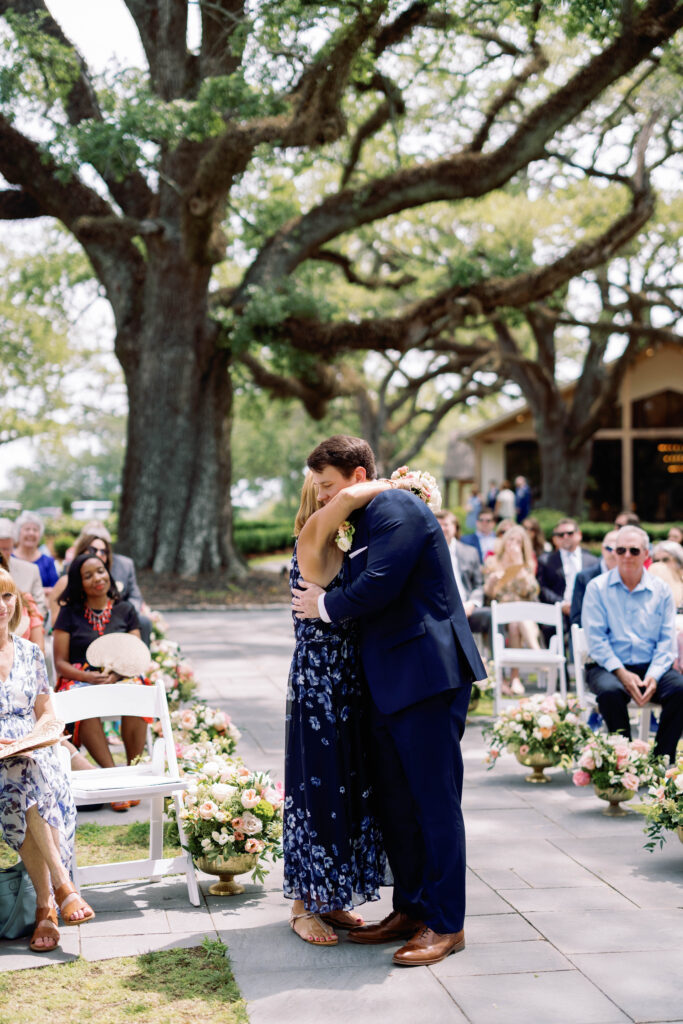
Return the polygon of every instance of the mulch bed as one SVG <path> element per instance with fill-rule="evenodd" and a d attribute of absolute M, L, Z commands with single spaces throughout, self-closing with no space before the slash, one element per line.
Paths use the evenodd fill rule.
<path fill-rule="evenodd" d="M 184 579 L 172 574 L 157 574 L 145 569 L 137 574 L 141 591 L 147 604 L 154 609 L 168 609 L 194 607 L 217 607 L 290 603 L 288 574 L 271 571 L 251 571 L 244 580 L 237 582 L 225 572 L 206 573 L 192 579 Z"/>

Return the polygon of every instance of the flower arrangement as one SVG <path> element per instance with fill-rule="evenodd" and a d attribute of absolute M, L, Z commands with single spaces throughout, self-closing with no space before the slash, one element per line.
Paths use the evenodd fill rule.
<path fill-rule="evenodd" d="M 241 733 L 232 723 L 229 715 L 221 710 L 212 708 L 202 701 L 197 701 L 188 707 L 172 711 L 170 717 L 174 733 L 177 733 L 177 749 L 194 745 L 211 743 L 215 752 L 230 755 L 234 753 L 237 743 L 241 737 Z"/>
<path fill-rule="evenodd" d="M 426 503 L 433 512 L 441 510 L 442 500 L 441 492 L 435 479 L 430 473 L 417 470 L 411 470 L 406 466 L 401 466 L 393 472 L 390 479 L 398 482 L 403 486 L 410 490 Z"/>
<path fill-rule="evenodd" d="M 683 756 L 681 756 L 674 765 L 669 766 L 660 760 L 653 764 L 649 792 L 652 802 L 645 806 L 645 812 L 648 822 L 645 830 L 650 838 L 644 846 L 652 852 L 657 842 L 661 848 L 666 840 L 665 831 L 676 831 L 683 842 Z"/>
<path fill-rule="evenodd" d="M 156 666 L 148 674 L 151 680 L 155 681 L 160 675 L 164 685 L 170 708 L 177 707 L 181 702 L 190 700 L 197 688 L 197 682 L 190 662 L 182 657 L 179 644 L 160 634 L 160 628 L 158 624 L 159 616 L 156 625 L 154 618 L 150 650 L 152 659 Z"/>
<path fill-rule="evenodd" d="M 579 714 L 581 708 L 576 698 L 569 696 L 566 700 L 558 693 L 549 695 L 535 695 L 521 699 L 518 703 L 503 711 L 491 726 L 487 726 L 483 731 L 484 735 L 490 737 L 486 760 L 489 769 L 493 768 L 504 749 L 522 758 L 544 753 L 552 760 L 568 769 L 578 748 L 591 734 L 587 726 L 580 721 Z"/>
<path fill-rule="evenodd" d="M 258 858 L 251 878 L 262 882 L 267 872 L 262 860 L 268 855 L 275 861 L 282 856 L 281 842 L 284 795 L 281 784 L 273 782 L 268 772 L 251 771 L 240 761 L 215 752 L 203 760 L 200 756 L 188 761 L 181 760 L 181 769 L 190 780 L 188 789 L 182 793 L 182 806 L 179 814 L 187 839 L 188 848 L 193 857 L 205 857 L 209 861 L 245 854 L 257 854 Z M 168 815 L 175 821 L 175 806 L 171 803 Z"/>
<path fill-rule="evenodd" d="M 577 767 L 573 774 L 573 783 L 578 786 L 586 786 L 592 783 L 600 789 L 608 789 L 614 787 L 625 789 L 633 793 L 638 791 L 639 786 L 650 781 L 652 774 L 652 764 L 650 760 L 650 744 L 638 739 L 630 740 L 619 734 L 607 735 L 595 732 L 580 751 L 577 762 Z"/>
<path fill-rule="evenodd" d="M 347 519 L 340 524 L 336 535 L 335 542 L 338 548 L 343 552 L 348 552 L 351 547 L 353 538 L 355 531 L 355 527 Z"/>

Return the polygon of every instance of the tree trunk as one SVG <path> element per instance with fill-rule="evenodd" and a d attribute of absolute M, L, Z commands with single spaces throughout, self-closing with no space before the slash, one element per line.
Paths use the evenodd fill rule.
<path fill-rule="evenodd" d="M 210 270 L 186 263 L 179 250 L 168 246 L 150 253 L 144 289 L 142 320 L 137 337 L 118 335 L 117 353 L 124 369 L 129 397 L 128 433 L 119 528 L 120 546 L 142 568 L 188 576 L 225 567 L 236 576 L 244 575 L 245 565 L 233 547 L 230 495 L 230 434 L 232 399 L 228 352 L 216 343 L 216 327 L 207 319 L 206 298 Z"/>
<path fill-rule="evenodd" d="M 535 417 L 541 472 L 541 496 L 540 503 L 542 507 L 560 510 L 567 514 L 578 518 L 582 516 L 587 478 L 592 456 L 592 439 L 579 447 L 572 444 L 563 417 Z"/>

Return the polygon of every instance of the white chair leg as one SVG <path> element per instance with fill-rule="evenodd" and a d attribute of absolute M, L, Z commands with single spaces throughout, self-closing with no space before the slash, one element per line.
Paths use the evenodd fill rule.
<path fill-rule="evenodd" d="M 639 739 L 646 742 L 649 740 L 650 730 L 651 705 L 647 704 L 639 711 Z"/>
<path fill-rule="evenodd" d="M 192 905 L 196 906 L 200 906 L 200 894 L 196 876 L 195 868 L 192 857 L 187 848 L 187 840 L 185 832 L 183 828 L 179 813 L 182 806 L 182 803 L 178 794 L 174 794 L 173 799 L 176 812 L 176 818 L 181 844 L 186 853 L 186 880 L 188 891 L 188 897 Z"/>
<path fill-rule="evenodd" d="M 159 861 L 163 858 L 163 815 L 164 797 L 152 797 L 151 802 L 150 825 L 150 837 L 149 854 L 150 858 Z M 155 874 L 154 879 L 158 881 L 161 876 Z"/>

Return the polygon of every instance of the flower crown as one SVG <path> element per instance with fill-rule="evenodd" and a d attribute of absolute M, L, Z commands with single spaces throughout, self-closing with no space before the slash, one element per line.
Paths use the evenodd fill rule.
<path fill-rule="evenodd" d="M 441 510 L 442 500 L 441 492 L 435 479 L 430 473 L 417 470 L 411 470 L 406 466 L 401 466 L 392 473 L 391 480 L 399 482 L 403 486 L 407 485 L 410 490 L 426 503 L 433 512 Z"/>

